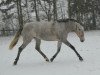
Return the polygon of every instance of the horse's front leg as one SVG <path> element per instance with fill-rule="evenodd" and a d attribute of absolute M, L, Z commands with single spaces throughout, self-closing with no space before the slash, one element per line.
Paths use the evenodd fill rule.
<path fill-rule="evenodd" d="M 42 52 L 40 48 L 41 40 L 37 38 L 35 38 L 36 42 L 36 44 L 35 49 L 43 56 L 45 60 L 49 62 L 49 60 L 46 55 Z"/>
<path fill-rule="evenodd" d="M 52 57 L 50 60 L 51 60 L 51 63 L 53 61 L 60 51 L 62 43 L 63 42 L 58 42 L 57 47 L 57 51 Z"/>
<path fill-rule="evenodd" d="M 76 51 L 75 47 L 68 42 L 67 40 L 63 40 L 63 43 L 71 48 L 76 54 L 79 58 L 80 61 L 83 61 L 83 59 L 80 54 Z"/>

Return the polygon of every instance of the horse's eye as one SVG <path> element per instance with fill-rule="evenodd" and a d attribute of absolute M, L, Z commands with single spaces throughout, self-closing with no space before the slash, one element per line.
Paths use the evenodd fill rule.
<path fill-rule="evenodd" d="M 81 30 L 80 28 L 79 31 Z"/>

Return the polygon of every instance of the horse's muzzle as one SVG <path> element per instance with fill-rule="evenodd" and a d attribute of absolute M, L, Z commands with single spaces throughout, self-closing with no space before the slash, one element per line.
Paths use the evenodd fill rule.
<path fill-rule="evenodd" d="M 85 38 L 81 38 L 80 41 L 83 42 L 85 41 Z"/>
<path fill-rule="evenodd" d="M 81 42 L 84 42 L 84 40 L 81 40 Z"/>
<path fill-rule="evenodd" d="M 84 40 L 86 39 L 83 39 L 79 41 L 83 42 L 86 41 Z"/>

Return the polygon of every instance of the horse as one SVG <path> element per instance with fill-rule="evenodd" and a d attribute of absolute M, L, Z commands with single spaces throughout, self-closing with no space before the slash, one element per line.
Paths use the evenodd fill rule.
<path fill-rule="evenodd" d="M 40 48 L 41 42 L 41 40 L 50 41 L 58 41 L 57 46 L 57 51 L 52 57 L 50 60 L 52 63 L 53 61 L 56 57 L 60 51 L 62 43 L 63 43 L 68 46 L 75 52 L 78 57 L 80 61 L 84 61 L 83 60 L 82 56 L 78 53 L 73 45 L 67 40 L 68 34 L 70 32 L 75 32 L 79 38 L 81 42 L 84 42 L 85 41 L 84 34 L 84 29 L 82 25 L 80 23 L 73 19 L 61 19 L 63 20 L 51 21 L 50 22 L 46 21 L 34 22 L 26 23 L 21 30 L 20 28 L 15 35 L 15 36 L 11 43 L 9 47 L 9 49 L 12 49 L 17 43 L 21 35 L 23 38 L 23 42 L 21 46 L 19 47 L 17 56 L 13 64 L 16 65 L 19 59 L 20 55 L 23 50 L 32 40 L 33 39 L 37 40 L 36 41 L 35 49 L 42 55 L 47 62 L 49 62 L 49 60 L 46 55 L 42 52 Z"/>

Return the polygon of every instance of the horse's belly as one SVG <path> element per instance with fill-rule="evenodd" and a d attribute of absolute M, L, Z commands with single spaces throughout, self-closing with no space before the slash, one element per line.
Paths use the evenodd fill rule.
<path fill-rule="evenodd" d="M 56 41 L 60 40 L 56 37 L 58 36 L 49 36 L 43 35 L 45 36 L 39 36 L 38 38 L 43 40 L 50 41 Z"/>

